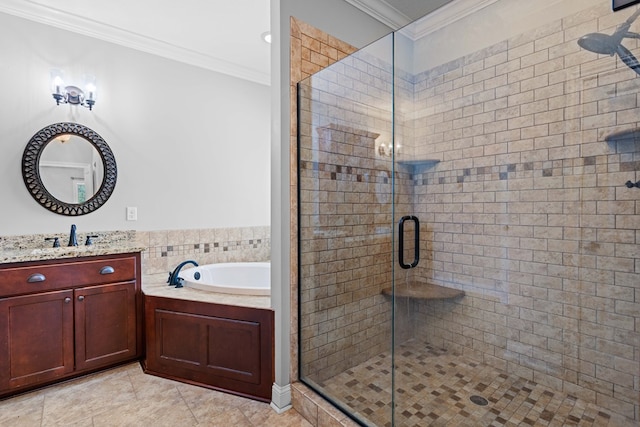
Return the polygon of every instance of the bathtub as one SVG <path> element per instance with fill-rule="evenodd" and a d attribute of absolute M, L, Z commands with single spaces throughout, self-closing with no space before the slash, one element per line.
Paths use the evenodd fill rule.
<path fill-rule="evenodd" d="M 209 264 L 182 270 L 179 275 L 184 280 L 183 284 L 185 286 L 205 291 L 231 294 L 248 295 L 270 295 L 270 262 L 241 262 L 239 263 L 229 263 Z"/>

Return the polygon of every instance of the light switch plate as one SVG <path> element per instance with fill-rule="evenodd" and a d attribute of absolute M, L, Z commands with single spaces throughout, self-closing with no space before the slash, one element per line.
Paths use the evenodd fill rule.
<path fill-rule="evenodd" d="M 127 221 L 137 221 L 137 207 L 127 207 L 126 210 L 126 217 Z"/>

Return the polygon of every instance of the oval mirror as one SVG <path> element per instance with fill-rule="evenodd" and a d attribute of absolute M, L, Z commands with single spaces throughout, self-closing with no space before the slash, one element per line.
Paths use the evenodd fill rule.
<path fill-rule="evenodd" d="M 59 214 L 71 216 L 84 215 L 97 209 L 105 203 L 114 190 L 117 174 L 116 162 L 111 150 L 102 137 L 88 127 L 74 123 L 58 123 L 46 127 L 37 132 L 26 145 L 22 161 L 22 174 L 26 187 L 35 200 L 47 209 Z"/>

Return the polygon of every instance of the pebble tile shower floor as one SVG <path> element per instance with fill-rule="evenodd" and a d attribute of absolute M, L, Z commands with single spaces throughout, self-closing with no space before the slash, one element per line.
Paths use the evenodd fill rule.
<path fill-rule="evenodd" d="M 399 347 L 396 353 L 396 365 L 402 368 L 396 374 L 398 409 L 394 424 L 399 427 L 433 426 L 462 427 L 492 426 L 496 427 L 535 426 L 628 427 L 637 426 L 633 422 L 606 409 L 558 391 L 468 359 L 428 345 L 411 341 Z M 391 404 L 391 353 L 383 353 L 326 381 L 323 386 L 330 396 L 341 396 L 341 401 L 347 404 L 353 413 L 380 426 L 391 426 L 389 419 Z M 487 406 L 480 406 L 469 400 L 473 396 L 480 396 L 488 401 Z"/>
<path fill-rule="evenodd" d="M 269 404 L 145 374 L 137 362 L 0 401 L 0 427 L 66 426 L 81 427 L 96 427 L 103 426 L 128 427 L 178 427 L 199 426 L 222 427 L 312 427 L 300 414 L 293 410 L 278 414 L 270 408 Z"/>

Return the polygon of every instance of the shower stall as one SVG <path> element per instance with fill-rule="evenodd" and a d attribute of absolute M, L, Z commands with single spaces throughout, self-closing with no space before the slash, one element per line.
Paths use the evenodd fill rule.
<path fill-rule="evenodd" d="M 609 1 L 584 9 L 585 1 L 496 0 L 459 17 L 444 13 L 430 14 L 339 61 L 298 84 L 299 379 L 362 425 L 381 426 L 595 425 L 632 426 L 640 422 L 640 64 L 640 25 L 636 6 L 612 13 Z"/>

